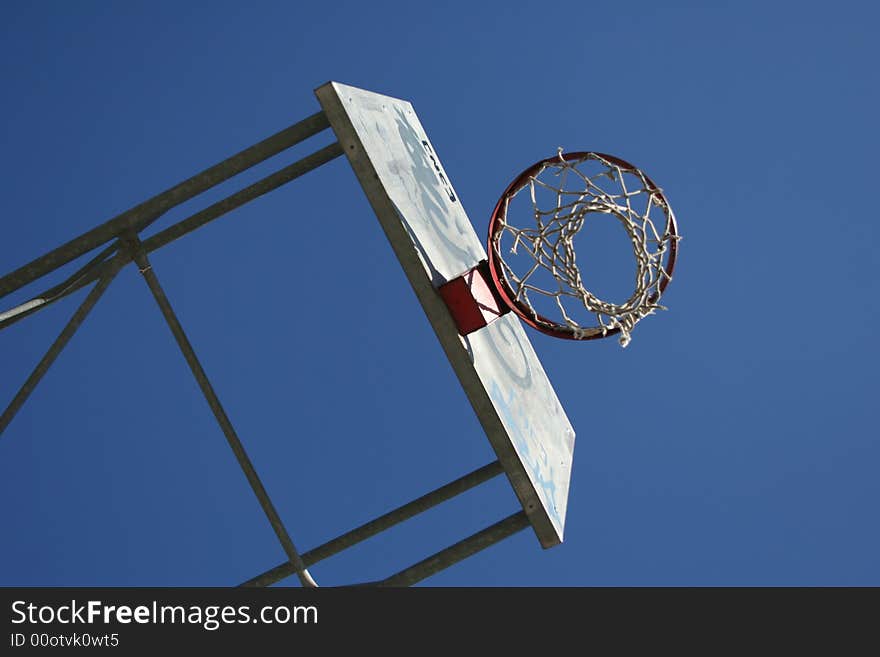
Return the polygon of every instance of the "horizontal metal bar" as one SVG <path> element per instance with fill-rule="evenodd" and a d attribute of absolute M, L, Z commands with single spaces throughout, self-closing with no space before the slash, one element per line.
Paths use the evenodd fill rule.
<path fill-rule="evenodd" d="M 329 123 L 323 112 L 318 112 L 211 167 L 113 218 L 0 278 L 0 298 L 128 231 L 139 232 L 171 208 L 192 198 L 224 181 L 329 127 Z"/>
<path fill-rule="evenodd" d="M 451 546 L 420 562 L 390 577 L 374 584 L 382 587 L 401 587 L 410 586 L 421 581 L 526 528 L 530 523 L 524 511 L 520 511 L 509 516 L 505 519 Z"/>
<path fill-rule="evenodd" d="M 127 259 L 121 256 L 117 256 L 81 304 L 53 343 L 0 417 L 0 436 L 3 433 L 22 406 L 93 308 Z"/>
<path fill-rule="evenodd" d="M 452 498 L 501 474 L 504 470 L 499 462 L 495 461 L 476 470 L 354 529 L 303 554 L 302 561 L 309 566 L 336 554 Z M 295 569 L 291 563 L 285 562 L 240 585 L 244 587 L 259 587 L 271 585 L 295 573 Z"/>
<path fill-rule="evenodd" d="M 151 252 L 167 244 L 242 205 L 279 187 L 340 156 L 343 152 L 339 143 L 335 142 L 318 151 L 253 184 L 193 215 L 159 232 L 143 241 L 144 251 Z"/>
<path fill-rule="evenodd" d="M 277 188 L 334 159 L 342 154 L 342 148 L 335 142 L 268 176 L 197 213 L 159 232 L 142 242 L 142 249 L 148 253 L 154 251 L 239 207 L 244 204 Z M 101 263 L 100 258 L 116 247 L 110 247 L 63 283 L 0 315 L 0 330 L 78 290 L 98 278 L 106 268 L 107 261 Z"/>

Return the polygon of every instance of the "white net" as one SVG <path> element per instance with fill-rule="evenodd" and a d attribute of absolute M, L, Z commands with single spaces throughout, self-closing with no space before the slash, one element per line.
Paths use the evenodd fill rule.
<path fill-rule="evenodd" d="M 560 148 L 558 157 L 545 162 L 502 199 L 492 236 L 492 244 L 506 283 L 519 307 L 537 325 L 579 339 L 603 336 L 613 329 L 619 329 L 621 345 L 625 347 L 637 322 L 659 309 L 666 309 L 658 303 L 664 287 L 671 277 L 668 254 L 670 245 L 678 239 L 672 211 L 661 191 L 639 170 L 613 158 L 594 153 L 581 153 L 565 156 Z M 636 261 L 635 289 L 629 298 L 619 303 L 603 300 L 588 290 L 576 260 L 574 241 L 589 219 L 602 215 L 617 218 L 627 232 Z M 526 217 L 527 211 L 516 213 L 511 210 L 518 195 L 524 195 L 528 189 L 531 218 Z"/>

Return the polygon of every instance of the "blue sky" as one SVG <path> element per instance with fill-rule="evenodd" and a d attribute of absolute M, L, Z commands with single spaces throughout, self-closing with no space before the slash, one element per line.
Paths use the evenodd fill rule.
<path fill-rule="evenodd" d="M 312 90 L 331 79 L 412 101 L 478 233 L 484 234 L 494 202 L 515 174 L 558 148 L 608 152 L 640 165 L 666 190 L 684 236 L 675 278 L 664 299 L 669 311 L 644 320 L 625 351 L 613 340 L 573 343 L 529 333 L 577 433 L 565 542 L 543 551 L 529 529 L 423 582 L 431 586 L 879 585 L 877 366 L 878 231 L 871 194 L 877 141 L 876 8 L 865 2 L 613 3 L 334 3 L 338 9 L 291 3 L 5 3 L 0 11 L 0 131 L 1 275 L 229 155 L 319 110 Z M 297 547 L 306 550 L 494 459 L 492 451 L 346 161 L 339 159 L 153 254 L 153 265 Z M 127 267 L 0 439 L 0 585 L 234 585 L 284 561 L 282 552 L 139 274 Z M 386 577 L 518 509 L 505 480 L 499 479 L 311 569 L 319 584 L 338 585 Z M 0 404 L 6 405 L 85 294 L 81 292 L 0 332 Z M 159 229 L 326 144 L 323 134 L 170 213 L 156 225 Z M 55 277 L 0 300 L 1 312 L 52 285 Z"/>

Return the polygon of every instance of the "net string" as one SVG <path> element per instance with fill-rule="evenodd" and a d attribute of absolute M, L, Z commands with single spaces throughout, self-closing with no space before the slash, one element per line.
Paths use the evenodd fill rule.
<path fill-rule="evenodd" d="M 669 244 L 678 237 L 671 232 L 671 212 L 662 196 L 662 192 L 651 185 L 641 171 L 622 167 L 594 153 L 572 161 L 564 160 L 561 147 L 558 158 L 547 163 L 522 186 L 512 191 L 505 200 L 497 240 L 507 233 L 513 241 L 509 251 L 515 254 L 522 248 L 534 259 L 534 263 L 525 273 L 519 274 L 501 257 L 500 262 L 516 299 L 539 324 L 549 324 L 535 308 L 530 295 L 542 295 L 553 299 L 564 323 L 577 340 L 600 331 L 603 336 L 611 329 L 619 329 L 621 347 L 629 344 L 633 328 L 643 318 L 665 308 L 659 304 L 662 282 L 671 279 L 663 264 Z M 618 219 L 628 234 L 636 261 L 635 290 L 627 300 L 618 304 L 600 299 L 586 288 L 577 264 L 573 241 L 590 213 L 608 214 Z M 510 201 L 528 186 L 534 221 L 534 227 L 519 228 L 507 222 Z M 597 327 L 584 327 L 572 318 L 562 302 L 572 298 L 596 318 Z M 546 289 L 532 281 L 540 270 L 549 271 L 556 283 L 556 289 Z M 536 192 L 540 187 L 556 198 L 555 206 L 546 210 L 539 207 Z M 598 162 L 604 169 L 590 177 L 577 167 L 590 160 Z M 658 230 L 650 215 L 663 213 L 663 232 Z M 634 199 L 646 197 L 644 212 L 634 208 Z M 559 179 L 555 186 L 541 177 L 548 171 Z M 638 183 L 633 190 L 628 187 L 624 172 Z M 604 178 L 618 187 L 610 191 Z M 577 189 L 567 189 L 573 180 Z"/>

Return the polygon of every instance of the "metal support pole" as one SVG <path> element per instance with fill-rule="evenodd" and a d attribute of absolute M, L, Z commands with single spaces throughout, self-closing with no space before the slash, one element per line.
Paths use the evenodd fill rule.
<path fill-rule="evenodd" d="M 168 210 L 329 127 L 329 123 L 323 112 L 319 112 L 230 157 L 66 243 L 50 252 L 26 264 L 0 279 L 0 298 L 128 231 L 138 233 Z"/>
<path fill-rule="evenodd" d="M 120 269 L 128 260 L 127 256 L 117 255 L 73 315 L 0 417 L 0 436 L 9 424 L 72 337 L 105 291 Z"/>
<path fill-rule="evenodd" d="M 490 546 L 522 530 L 529 526 L 529 521 L 524 511 L 520 511 L 509 516 L 505 519 L 392 576 L 374 584 L 383 587 L 401 587 L 410 586 L 457 563 Z"/>
<path fill-rule="evenodd" d="M 497 476 L 504 472 L 501 463 L 495 461 L 480 468 L 415 500 L 389 512 L 303 554 L 302 559 L 306 566 L 311 566 L 394 526 Z M 295 572 L 293 565 L 288 562 L 279 565 L 241 584 L 244 587 L 257 587 L 268 586 L 281 580 Z"/>
<path fill-rule="evenodd" d="M 0 330 L 39 310 L 44 306 L 60 299 L 74 292 L 100 277 L 112 263 L 113 257 L 118 247 L 118 243 L 114 242 L 100 252 L 87 263 L 62 282 L 47 290 L 43 293 L 7 311 L 0 313 Z"/>
<path fill-rule="evenodd" d="M 333 143 L 224 199 L 213 204 L 207 208 L 159 232 L 143 241 L 143 249 L 147 252 L 151 252 L 173 241 L 232 210 L 273 190 L 342 155 L 343 150 L 337 141 Z"/>
<path fill-rule="evenodd" d="M 142 242 L 142 247 L 145 252 L 149 253 L 162 247 L 237 208 L 277 188 L 334 159 L 342 154 L 342 148 L 335 142 L 304 158 L 211 205 L 203 210 L 159 232 Z M 80 289 L 98 277 L 106 263 L 102 261 L 107 255 L 108 248 L 63 283 L 6 312 L 0 313 L 0 330 Z"/>
<path fill-rule="evenodd" d="M 312 587 L 318 586 L 308 572 L 281 519 L 269 497 L 218 398 L 159 282 L 137 237 L 129 239 L 129 246 L 133 257 L 147 283 L 187 362 L 236 458 L 284 550 L 292 564 L 303 586 Z"/>

